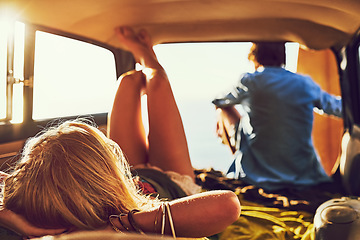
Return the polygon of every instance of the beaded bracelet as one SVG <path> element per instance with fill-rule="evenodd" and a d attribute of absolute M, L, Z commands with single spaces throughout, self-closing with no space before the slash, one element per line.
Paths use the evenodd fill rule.
<path fill-rule="evenodd" d="M 138 212 L 140 211 L 136 209 L 132 209 L 134 210 L 129 211 L 127 216 L 128 216 L 129 223 L 134 230 L 138 233 L 143 234 L 145 234 L 140 228 L 136 222 L 135 221 L 133 217 L 133 214 L 137 212 Z"/>
<path fill-rule="evenodd" d="M 120 219 L 120 216 L 118 215 L 110 215 L 109 217 L 109 221 L 113 229 L 114 230 L 119 233 L 124 233 L 117 227 L 115 227 L 117 226 L 113 223 L 112 218 L 116 218 Z"/>
<path fill-rule="evenodd" d="M 116 218 L 120 221 L 119 222 L 124 229 L 128 232 L 130 232 L 130 230 L 123 222 L 121 218 L 122 217 L 127 215 L 123 213 L 119 214 L 121 215 L 110 215 L 109 218 L 109 222 L 110 222 L 113 229 L 117 232 L 122 233 L 122 231 L 117 227 L 116 226 L 111 219 Z"/>
<path fill-rule="evenodd" d="M 167 209 L 167 212 L 168 216 L 171 229 L 173 238 L 176 239 L 176 236 L 175 229 L 173 221 L 172 216 L 170 209 L 170 203 L 168 202 L 167 201 L 165 205 Z"/>
<path fill-rule="evenodd" d="M 120 223 L 125 230 L 126 228 L 126 231 L 130 232 L 130 230 L 123 222 L 121 218 L 122 216 L 126 216 L 126 214 L 122 213 L 121 213 L 118 218 Z"/>
<path fill-rule="evenodd" d="M 165 233 L 165 229 L 166 213 L 166 209 L 164 201 L 162 204 L 162 224 L 161 231 L 161 235 L 164 235 Z"/>
<path fill-rule="evenodd" d="M 158 210 L 155 217 L 154 226 L 154 232 L 156 233 L 158 231 L 158 227 L 157 226 L 159 221 L 158 220 L 159 215 L 160 211 L 164 209 L 164 202 L 162 202 L 158 209 Z M 160 230 L 161 232 L 161 229 Z"/>

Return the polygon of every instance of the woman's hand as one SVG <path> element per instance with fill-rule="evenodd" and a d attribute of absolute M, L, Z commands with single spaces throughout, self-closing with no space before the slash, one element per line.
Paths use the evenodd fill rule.
<path fill-rule="evenodd" d="M 60 234 L 66 231 L 66 229 L 51 229 L 39 228 L 34 226 L 27 221 L 24 217 L 9 210 L 4 208 L 0 210 L 0 224 L 22 236 L 30 238 L 34 237 L 38 237 L 48 235 L 55 235 Z"/>

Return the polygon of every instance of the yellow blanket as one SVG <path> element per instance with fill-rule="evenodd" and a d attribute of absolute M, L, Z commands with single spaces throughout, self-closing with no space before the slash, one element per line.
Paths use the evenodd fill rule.
<path fill-rule="evenodd" d="M 219 240 L 230 240 L 234 239 L 241 240 L 267 240 L 274 239 L 287 240 L 291 239 L 308 240 L 314 240 L 313 221 L 313 214 L 303 211 L 293 211 L 270 207 L 265 207 L 262 205 L 247 201 L 243 199 L 239 193 L 238 195 L 242 205 L 242 210 L 240 218 L 219 235 Z"/>

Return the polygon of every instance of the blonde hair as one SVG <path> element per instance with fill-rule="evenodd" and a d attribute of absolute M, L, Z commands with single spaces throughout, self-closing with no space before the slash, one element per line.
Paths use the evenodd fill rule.
<path fill-rule="evenodd" d="M 119 146 L 114 142 L 106 137 L 101 131 L 82 120 L 64 122 L 57 127 L 53 127 L 29 140 L 24 147 L 21 159 L 15 170 L 5 182 L 3 203 L 6 208 L 23 215 L 32 224 L 43 227 L 74 227 L 78 229 L 93 229 L 104 227 L 108 222 L 109 215 L 122 213 L 136 208 L 142 210 L 155 206 L 157 202 L 141 194 L 135 184 L 128 164 Z"/>

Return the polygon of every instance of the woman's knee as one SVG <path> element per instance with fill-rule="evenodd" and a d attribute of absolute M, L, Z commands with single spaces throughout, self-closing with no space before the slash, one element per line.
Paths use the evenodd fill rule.
<path fill-rule="evenodd" d="M 119 79 L 120 83 L 120 85 L 132 86 L 135 88 L 144 88 L 146 82 L 144 74 L 140 71 L 132 70 L 121 75 Z"/>

